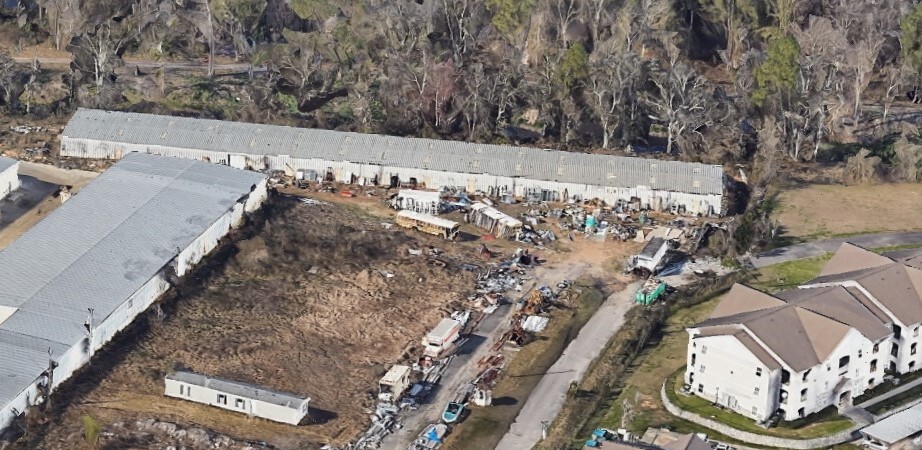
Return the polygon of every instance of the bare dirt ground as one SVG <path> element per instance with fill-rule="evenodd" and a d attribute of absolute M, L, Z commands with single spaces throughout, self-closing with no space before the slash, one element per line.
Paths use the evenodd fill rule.
<path fill-rule="evenodd" d="M 411 256 L 406 250 L 439 246 L 447 257 L 474 258 L 474 247 L 382 227 L 383 220 L 356 207 L 306 205 L 289 198 L 278 199 L 261 231 L 235 245 L 239 251 L 227 261 L 226 268 L 200 280 L 201 287 L 183 287 L 176 302 L 167 302 L 165 320 L 150 319 L 148 327 L 138 327 L 127 348 L 120 348 L 110 369 L 105 362 L 93 364 L 98 375 L 83 378 L 75 393 L 61 392 L 58 397 L 72 399 L 39 437 L 20 443 L 30 449 L 69 449 L 82 439 L 81 415 L 91 415 L 106 432 L 120 431 L 125 425 L 152 419 L 208 429 L 237 439 L 265 441 L 276 448 L 315 448 L 317 443 L 342 443 L 356 436 L 368 421 L 365 408 L 373 404 L 367 393 L 373 392 L 378 379 L 390 365 L 404 359 L 409 349 L 473 287 L 473 275 L 448 265 L 445 269 L 423 257 Z M 293 427 L 163 397 L 163 375 L 179 366 L 215 376 L 244 381 L 312 397 L 311 423 Z M 151 448 L 155 442 L 137 446 L 121 432 L 103 438 L 103 448 Z M 162 445 L 174 441 L 161 433 Z"/>
<path fill-rule="evenodd" d="M 897 231 L 918 230 L 922 225 L 922 210 L 918 206 L 922 201 L 922 184 L 882 184 L 878 185 L 847 186 L 837 185 L 813 185 L 785 190 L 780 195 L 779 211 L 775 217 L 783 228 L 783 235 L 798 238 L 812 238 L 864 232 Z"/>
<path fill-rule="evenodd" d="M 0 203 L 0 210 L 3 214 L 0 224 L 0 249 L 4 248 L 61 205 L 60 198 L 54 195 L 55 185 L 62 186 L 71 186 L 71 193 L 76 193 L 100 173 L 95 172 L 76 170 L 67 170 L 49 165 L 21 161 L 19 171 L 22 183 L 21 192 L 14 192 Z M 6 219 L 12 219 L 9 223 Z"/>

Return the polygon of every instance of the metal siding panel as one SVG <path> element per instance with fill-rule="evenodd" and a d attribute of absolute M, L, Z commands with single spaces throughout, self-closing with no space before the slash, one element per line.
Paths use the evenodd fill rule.
<path fill-rule="evenodd" d="M 657 189 L 702 194 L 723 194 L 723 171 L 720 166 L 602 155 L 583 155 L 543 149 L 412 138 L 399 138 L 287 127 L 141 114 L 79 109 L 65 128 L 63 135 L 66 142 L 78 138 L 135 144 L 154 144 L 171 147 L 243 153 L 254 155 L 288 155 L 295 158 L 345 159 L 352 162 L 463 173 L 489 173 L 494 176 L 525 177 L 541 180 L 591 184 L 608 187 L 628 187 L 651 184 L 650 179 L 655 177 Z M 87 146 L 84 156 L 94 157 L 90 147 L 102 147 L 101 143 Z M 80 153 L 78 149 L 67 148 L 67 154 Z M 564 156 L 567 163 L 561 166 Z"/>

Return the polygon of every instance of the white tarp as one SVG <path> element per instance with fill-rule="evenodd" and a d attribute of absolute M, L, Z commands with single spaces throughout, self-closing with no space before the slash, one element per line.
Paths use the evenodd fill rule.
<path fill-rule="evenodd" d="M 522 328 L 527 331 L 538 333 L 544 330 L 548 324 L 550 318 L 538 316 L 528 316 L 522 323 Z"/>

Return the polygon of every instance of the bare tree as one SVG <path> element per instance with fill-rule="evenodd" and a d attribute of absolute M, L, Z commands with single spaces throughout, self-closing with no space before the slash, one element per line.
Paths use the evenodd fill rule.
<path fill-rule="evenodd" d="M 686 63 L 678 61 L 677 57 L 673 57 L 669 68 L 662 68 L 653 75 L 652 80 L 655 86 L 652 95 L 647 96 L 647 101 L 655 112 L 650 118 L 666 125 L 667 133 L 667 153 L 673 153 L 675 142 L 696 123 L 704 109 L 704 103 L 701 95 L 704 84 L 703 80 Z"/>
<path fill-rule="evenodd" d="M 82 34 L 74 40 L 69 48 L 75 55 L 75 64 L 86 69 L 92 64 L 92 70 L 87 70 L 93 73 L 96 86 L 100 87 L 113 73 L 115 68 L 123 64 L 121 53 L 126 45 L 135 38 L 134 28 L 109 20 L 98 25 Z"/>
<path fill-rule="evenodd" d="M 644 62 L 634 52 L 626 52 L 616 56 L 612 55 L 591 65 L 585 85 L 586 91 L 591 99 L 589 104 L 601 124 L 603 132 L 603 148 L 609 148 L 613 138 L 619 130 L 621 135 L 620 144 L 625 145 L 630 143 L 632 137 L 631 128 L 636 122 L 636 116 L 639 108 L 636 100 L 642 84 L 647 79 Z"/>
<path fill-rule="evenodd" d="M 553 15 L 556 20 L 556 33 L 558 41 L 558 48 L 565 49 L 568 45 L 567 33 L 572 23 L 577 19 L 579 11 L 577 0 L 552 0 L 551 7 Z"/>
<path fill-rule="evenodd" d="M 879 35 L 872 34 L 862 40 L 847 53 L 848 56 L 846 60 L 853 75 L 854 115 L 854 121 L 856 126 L 860 118 L 860 108 L 862 95 L 868 84 L 868 76 L 874 68 L 883 41 Z"/>
<path fill-rule="evenodd" d="M 60 50 L 67 46 L 71 39 L 84 25 L 85 19 L 81 9 L 79 0 L 41 0 L 39 11 L 46 11 L 55 49 Z"/>
<path fill-rule="evenodd" d="M 446 27 L 448 41 L 454 61 L 460 65 L 474 46 L 475 38 L 475 21 L 479 14 L 483 13 L 477 9 L 482 9 L 481 3 L 474 0 L 441 0 L 440 11 Z"/>

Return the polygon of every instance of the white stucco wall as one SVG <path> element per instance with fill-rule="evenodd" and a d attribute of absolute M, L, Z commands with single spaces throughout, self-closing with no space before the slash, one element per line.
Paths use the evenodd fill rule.
<path fill-rule="evenodd" d="M 766 420 L 776 409 L 777 382 L 780 378 L 780 370 L 771 371 L 736 338 L 726 335 L 690 339 L 688 348 L 685 380 L 695 394 L 758 421 Z"/>
<path fill-rule="evenodd" d="M 889 339 L 880 340 L 877 353 L 873 352 L 874 344 L 852 328 L 825 361 L 807 370 L 795 372 L 778 357 L 783 369 L 771 372 L 736 339 L 730 336 L 712 336 L 690 340 L 687 353 L 685 380 L 695 394 L 725 406 L 756 420 L 764 420 L 779 408 L 785 410 L 784 420 L 792 421 L 801 417 L 801 407 L 805 416 L 839 404 L 841 393 L 848 392 L 846 402 L 862 394 L 871 387 L 882 381 L 889 356 Z M 781 370 L 787 370 L 791 374 L 787 383 L 782 382 Z M 839 367 L 840 358 L 849 357 L 847 366 Z M 782 390 L 788 394 L 783 403 L 780 398 Z M 762 368 L 761 376 L 756 375 L 756 368 Z M 872 372 L 871 365 L 876 359 L 876 369 Z M 689 329 L 690 334 L 694 335 L 698 331 Z M 801 396 L 805 388 L 807 395 Z"/>

